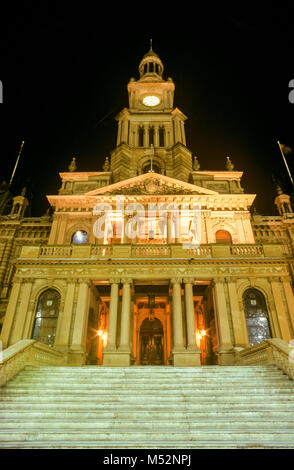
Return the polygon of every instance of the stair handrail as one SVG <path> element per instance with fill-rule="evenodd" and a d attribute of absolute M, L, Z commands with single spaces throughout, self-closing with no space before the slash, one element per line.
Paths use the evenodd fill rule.
<path fill-rule="evenodd" d="M 36 341 L 27 339 L 25 340 L 21 340 L 6 349 L 2 353 L 2 360 L 0 363 L 0 386 L 3 386 L 18 373 L 27 366 L 61 366 L 67 364 L 66 354 L 56 350 L 53 348 Z"/>
<path fill-rule="evenodd" d="M 291 350 L 287 342 L 278 338 L 272 338 L 250 347 L 236 351 L 235 358 L 235 364 L 240 366 L 259 365 L 275 365 L 291 378 L 290 379 L 294 380 L 294 361 L 290 354 Z"/>

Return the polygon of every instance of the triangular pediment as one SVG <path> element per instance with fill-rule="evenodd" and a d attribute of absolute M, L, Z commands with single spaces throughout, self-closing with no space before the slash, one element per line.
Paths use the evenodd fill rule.
<path fill-rule="evenodd" d="M 85 194 L 86 196 L 107 195 L 111 194 L 118 195 L 170 195 L 181 195 L 185 194 L 192 195 L 215 195 L 219 192 L 214 191 L 169 177 L 153 172 L 149 172 L 144 174 L 127 179 L 89 192 Z"/>

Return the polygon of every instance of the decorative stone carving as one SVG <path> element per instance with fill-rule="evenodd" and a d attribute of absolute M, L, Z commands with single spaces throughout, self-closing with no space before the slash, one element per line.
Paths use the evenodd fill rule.
<path fill-rule="evenodd" d="M 226 163 L 225 167 L 227 171 L 233 171 L 234 167 L 234 165 L 231 161 L 229 156 L 226 156 Z"/>
<path fill-rule="evenodd" d="M 73 157 L 71 162 L 68 167 L 69 172 L 73 172 L 76 171 L 77 167 L 76 163 L 76 159 L 77 158 Z"/>
<path fill-rule="evenodd" d="M 193 171 L 199 171 L 200 169 L 200 164 L 198 160 L 198 158 L 199 157 L 195 156 L 193 158 Z"/>

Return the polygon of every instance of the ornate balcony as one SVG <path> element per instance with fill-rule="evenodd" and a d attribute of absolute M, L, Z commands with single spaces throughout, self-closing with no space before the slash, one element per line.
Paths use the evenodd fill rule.
<path fill-rule="evenodd" d="M 93 260 L 106 259 L 167 259 L 207 259 L 211 258 L 215 259 L 256 258 L 283 258 L 291 256 L 283 250 L 283 245 L 275 244 L 235 244 L 229 245 L 213 244 L 196 246 L 188 244 L 157 244 L 153 245 L 147 244 L 115 244 L 111 245 L 58 245 L 36 246 L 23 246 L 19 259 L 89 259 Z"/>

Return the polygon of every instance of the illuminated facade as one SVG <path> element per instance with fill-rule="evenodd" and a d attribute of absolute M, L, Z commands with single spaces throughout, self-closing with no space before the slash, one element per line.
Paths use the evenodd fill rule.
<path fill-rule="evenodd" d="M 201 171 L 198 160 L 187 147 L 184 123 L 187 118 L 173 103 L 175 86 L 171 78 L 163 79 L 163 63 L 151 48 L 139 64 L 140 79 L 128 82 L 129 107 L 122 110 L 116 118 L 118 123 L 117 145 L 103 166 L 103 171 L 78 173 L 74 159 L 67 172 L 60 173 L 61 185 L 58 195 L 49 195 L 48 199 L 54 211 L 53 217 L 24 218 L 26 195 L 16 197 L 10 215 L 2 216 L 0 227 L 2 262 L 0 274 L 2 323 L 1 339 L 5 348 L 23 339 L 33 338 L 65 353 L 69 365 L 93 364 L 111 366 L 151 365 L 198 366 L 202 364 L 234 365 L 236 351 L 269 338 L 281 338 L 288 342 L 294 335 L 294 298 L 292 289 L 294 220 L 289 197 L 279 191 L 276 200 L 279 216 L 265 217 L 249 213 L 256 195 L 245 193 L 241 184 L 242 172 L 236 171 L 228 156 L 223 171 Z M 193 226 L 196 206 L 198 225 Z M 131 214 L 130 207 L 137 207 Z"/>

